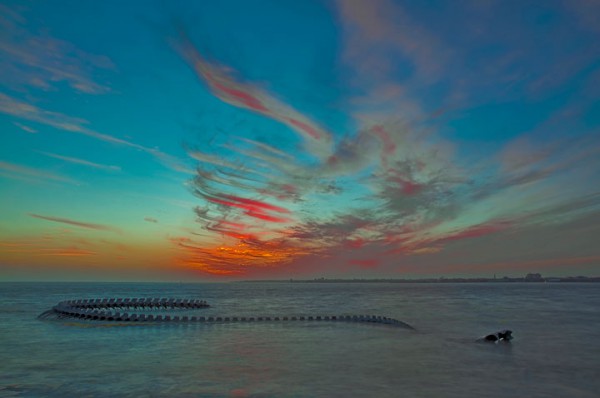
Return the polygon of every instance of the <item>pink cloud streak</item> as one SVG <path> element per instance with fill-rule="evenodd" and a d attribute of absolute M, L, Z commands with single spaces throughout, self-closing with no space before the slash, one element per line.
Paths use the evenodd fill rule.
<path fill-rule="evenodd" d="M 214 94 L 223 101 L 238 107 L 248 109 L 280 122 L 289 127 L 305 139 L 309 151 L 314 155 L 322 159 L 331 153 L 332 139 L 330 133 L 294 109 L 278 100 L 274 96 L 251 84 L 239 82 L 222 68 L 207 62 L 183 32 L 182 37 L 176 47 L 200 78 L 208 84 Z"/>

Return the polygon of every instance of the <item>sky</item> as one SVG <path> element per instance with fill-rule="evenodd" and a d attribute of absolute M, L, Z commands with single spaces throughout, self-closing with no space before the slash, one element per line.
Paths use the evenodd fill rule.
<path fill-rule="evenodd" d="M 293 278 L 393 278 L 522 276 L 533 271 L 546 275 L 600 275 L 600 4 L 595 0 L 527 1 L 257 0 L 253 1 L 0 1 L 0 280 L 137 280 L 210 281 Z"/>

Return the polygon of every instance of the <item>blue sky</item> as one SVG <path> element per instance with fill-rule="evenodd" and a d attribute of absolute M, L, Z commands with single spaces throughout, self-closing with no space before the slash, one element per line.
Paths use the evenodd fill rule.
<path fill-rule="evenodd" d="M 542 273 L 547 275 L 598 274 L 598 244 L 600 89 L 600 7 L 593 1 L 508 2 L 492 1 L 339 1 L 107 2 L 80 1 L 0 3 L 0 124 L 3 140 L 0 153 L 0 278 L 148 279 L 289 277 L 294 276 L 393 277 Z"/>

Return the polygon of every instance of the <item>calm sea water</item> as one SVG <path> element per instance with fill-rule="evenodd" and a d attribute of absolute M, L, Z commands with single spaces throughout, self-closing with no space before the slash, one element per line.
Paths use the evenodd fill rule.
<path fill-rule="evenodd" d="M 599 397 L 600 386 L 600 284 L 218 284 L 184 284 L 0 283 L 0 396 L 49 397 L 86 396 L 289 397 Z M 338 323 L 292 323 L 111 326 L 74 325 L 65 322 L 36 320 L 37 315 L 64 299 L 114 297 L 175 297 L 204 299 L 214 306 L 201 315 L 237 315 L 380 314 L 400 319 L 416 327 L 416 331 L 377 325 Z M 505 328 L 512 329 L 515 339 L 511 344 L 493 345 L 474 343 L 475 338 Z"/>

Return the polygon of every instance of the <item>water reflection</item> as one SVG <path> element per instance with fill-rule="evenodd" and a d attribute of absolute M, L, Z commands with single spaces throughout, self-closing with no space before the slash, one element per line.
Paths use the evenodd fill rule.
<path fill-rule="evenodd" d="M 444 397 L 474 396 L 502 397 L 514 394 L 516 389 L 539 392 L 540 396 L 593 397 L 600 386 L 596 377 L 599 319 L 594 315 L 600 303 L 600 288 L 596 286 L 562 286 L 549 289 L 542 286 L 407 286 L 394 285 L 271 286 L 223 284 L 219 285 L 43 285 L 33 286 L 2 284 L 0 291 L 0 356 L 0 394 L 16 394 L 28 396 L 137 396 L 151 393 L 160 396 L 387 396 L 412 395 Z M 417 327 L 417 332 L 372 325 L 345 323 L 298 323 L 176 324 L 106 327 L 69 326 L 61 322 L 40 322 L 36 315 L 60 300 L 84 296 L 95 297 L 106 295 L 196 297 L 208 300 L 220 314 L 299 313 L 382 312 L 409 322 Z M 475 338 L 509 326 L 516 334 L 513 343 L 505 345 L 475 344 Z"/>

